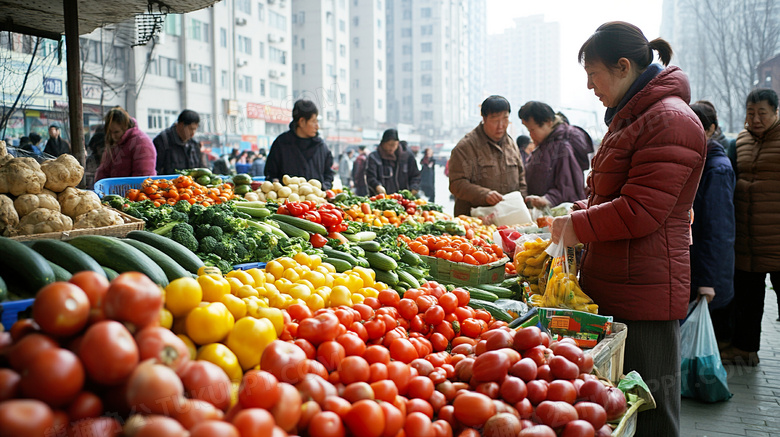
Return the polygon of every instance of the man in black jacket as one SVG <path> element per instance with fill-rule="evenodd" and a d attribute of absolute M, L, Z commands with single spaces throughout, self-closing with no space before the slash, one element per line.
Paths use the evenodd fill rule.
<path fill-rule="evenodd" d="M 56 125 L 51 125 L 49 128 L 49 138 L 44 149 L 44 153 L 57 157 L 63 154 L 71 152 L 70 144 L 60 136 L 60 128 Z"/>
<path fill-rule="evenodd" d="M 284 175 L 288 175 L 292 177 L 303 177 L 307 179 L 316 179 L 321 182 L 324 190 L 331 189 L 335 173 L 332 169 L 333 163 L 333 156 L 322 138 L 318 136 L 318 109 L 313 102 L 306 100 L 297 100 L 294 105 L 292 113 L 293 119 L 290 125 L 290 130 L 278 136 L 273 143 L 267 157 L 264 172 L 267 180 L 281 180 Z"/>
<path fill-rule="evenodd" d="M 200 144 L 193 139 L 198 128 L 200 119 L 197 112 L 190 110 L 184 110 L 180 114 L 176 123 L 161 132 L 154 138 L 153 143 L 157 151 L 156 171 L 158 175 L 166 175 L 175 174 L 177 170 L 182 170 L 201 167 Z"/>

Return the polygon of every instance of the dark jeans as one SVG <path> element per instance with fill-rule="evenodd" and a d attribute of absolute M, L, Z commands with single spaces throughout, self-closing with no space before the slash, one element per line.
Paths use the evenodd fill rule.
<path fill-rule="evenodd" d="M 368 190 L 367 186 L 363 185 L 364 186 L 357 186 L 356 184 L 353 191 L 355 195 L 362 196 L 367 196 L 368 194 Z"/>
<path fill-rule="evenodd" d="M 638 415 L 637 429 L 635 436 L 663 437 L 676 437 L 680 435 L 679 425 L 681 390 L 680 329 L 680 320 L 664 321 L 633 321 L 617 320 L 627 324 L 628 330 L 625 349 L 623 371 L 625 375 L 633 369 L 640 374 L 648 386 L 657 404 L 657 409 L 644 411 Z"/>
<path fill-rule="evenodd" d="M 434 186 L 424 185 L 426 186 L 421 186 L 421 191 L 425 194 L 428 199 L 428 201 L 432 203 L 435 202 L 435 188 Z"/>
<path fill-rule="evenodd" d="M 761 326 L 764 310 L 764 305 L 766 289 L 766 272 L 749 272 L 736 269 L 734 277 L 735 295 L 733 300 L 734 314 L 734 324 L 732 345 L 742 350 L 750 352 L 757 352 L 760 348 Z M 771 283 L 776 290 L 780 284 L 780 272 L 769 272 Z"/>

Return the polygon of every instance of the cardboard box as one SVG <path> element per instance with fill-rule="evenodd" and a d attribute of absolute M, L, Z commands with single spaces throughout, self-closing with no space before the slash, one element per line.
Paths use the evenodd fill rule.
<path fill-rule="evenodd" d="M 580 347 L 587 348 L 592 348 L 596 346 L 600 340 L 612 333 L 612 326 L 613 318 L 610 316 L 602 316 L 580 311 L 567 309 L 549 308 L 539 308 L 539 322 L 543 326 L 554 336 L 566 337 L 573 338 Z"/>
<path fill-rule="evenodd" d="M 482 265 L 472 265 L 464 263 L 457 263 L 441 259 L 438 260 L 437 269 L 435 273 L 431 270 L 431 274 L 437 281 L 459 285 L 473 286 L 480 284 L 493 284 L 502 282 L 505 278 L 505 264 L 509 261 L 506 257 L 493 263 Z"/>

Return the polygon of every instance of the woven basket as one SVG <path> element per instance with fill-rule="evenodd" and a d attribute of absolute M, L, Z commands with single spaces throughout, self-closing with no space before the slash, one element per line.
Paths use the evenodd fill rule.
<path fill-rule="evenodd" d="M 112 208 L 108 208 L 120 214 L 124 222 L 124 224 L 93 228 L 75 229 L 68 231 L 36 234 L 10 237 L 13 239 L 23 241 L 45 239 L 51 239 L 66 240 L 81 235 L 100 235 L 118 237 L 125 237 L 130 231 L 137 230 L 143 230 L 145 225 L 144 221 Z"/>

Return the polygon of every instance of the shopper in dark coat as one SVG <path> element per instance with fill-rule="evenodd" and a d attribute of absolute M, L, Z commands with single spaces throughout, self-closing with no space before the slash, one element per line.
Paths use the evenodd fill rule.
<path fill-rule="evenodd" d="M 63 139 L 62 140 L 60 129 L 57 125 L 51 125 L 49 128 L 49 138 L 44 149 L 44 153 L 57 157 L 63 154 L 72 152 L 69 142 Z"/>
<path fill-rule="evenodd" d="M 421 189 L 425 194 L 430 202 L 435 202 L 435 167 L 436 163 L 433 154 L 433 149 L 429 148 L 425 148 L 424 156 L 420 162 L 421 172 L 421 181 L 420 185 Z"/>
<path fill-rule="evenodd" d="M 358 149 L 358 155 L 355 159 L 352 169 L 352 178 L 355 194 L 359 196 L 365 196 L 368 194 L 368 190 L 366 182 L 366 175 L 367 159 L 368 153 L 365 146 L 361 145 Z"/>
<path fill-rule="evenodd" d="M 716 336 L 721 341 L 729 341 L 729 312 L 726 307 L 734 297 L 734 249 L 735 235 L 734 190 L 736 181 L 734 171 L 722 145 L 713 138 L 717 128 L 717 113 L 711 102 L 701 101 L 690 106 L 701 121 L 708 139 L 705 165 L 693 205 L 694 215 L 692 226 L 692 234 L 693 244 L 690 249 L 691 267 L 691 300 L 704 296 L 708 301 Z"/>
<path fill-rule="evenodd" d="M 380 194 L 391 194 L 406 189 L 410 190 L 415 194 L 420 188 L 420 173 L 413 155 L 408 151 L 402 149 L 399 145 L 398 132 L 394 129 L 388 129 L 384 133 L 378 148 L 368 156 L 366 174 L 366 178 L 369 194 L 373 195 Z"/>
<path fill-rule="evenodd" d="M 105 148 L 105 130 L 103 125 L 99 125 L 96 129 L 87 146 L 88 155 L 86 159 L 84 177 L 85 183 L 87 189 L 93 189 L 94 185 L 96 172 L 101 163 Z"/>
<path fill-rule="evenodd" d="M 298 100 L 295 104 L 293 110 L 293 120 L 290 124 L 290 130 L 278 136 L 272 145 L 267 158 L 265 168 L 265 176 L 267 180 L 281 180 L 284 175 L 320 180 L 324 189 L 331 189 L 335 173 L 333 169 L 333 155 L 322 138 L 318 136 L 319 125 L 317 120 L 318 110 L 313 102 L 306 100 Z"/>
<path fill-rule="evenodd" d="M 201 161 L 199 143 L 193 139 L 198 128 L 200 119 L 197 112 L 190 110 L 184 110 L 180 114 L 176 123 L 161 132 L 154 138 L 153 142 L 157 152 L 156 170 L 158 175 L 166 175 L 175 174 L 177 171 L 199 167 Z"/>

